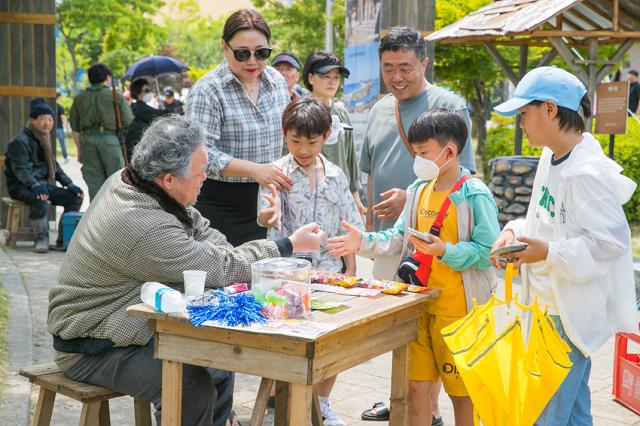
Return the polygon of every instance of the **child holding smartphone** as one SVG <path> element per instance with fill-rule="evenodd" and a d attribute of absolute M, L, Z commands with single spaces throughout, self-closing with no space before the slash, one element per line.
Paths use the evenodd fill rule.
<path fill-rule="evenodd" d="M 572 349 L 570 356 L 573 366 L 562 384 L 537 421 L 536 425 L 592 425 L 588 382 L 591 364 L 590 355 L 618 331 L 637 331 L 634 279 L 630 231 L 622 206 L 633 194 L 636 184 L 621 174 L 622 168 L 606 156 L 592 134 L 585 131 L 585 120 L 591 115 L 591 103 L 584 85 L 572 74 L 556 67 L 541 67 L 528 72 L 517 86 L 513 98 L 494 108 L 499 113 L 506 116 L 521 115 L 521 125 L 533 147 L 543 147 L 535 178 L 533 191 L 526 218 L 509 222 L 493 246 L 495 249 L 518 242 L 529 244 L 525 250 L 509 254 L 522 269 L 524 303 L 530 303 L 535 296 L 542 307 L 546 305 L 557 330 Z"/>

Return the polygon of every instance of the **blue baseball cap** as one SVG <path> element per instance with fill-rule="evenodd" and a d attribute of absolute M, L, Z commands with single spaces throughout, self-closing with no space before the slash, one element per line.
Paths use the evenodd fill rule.
<path fill-rule="evenodd" d="M 509 117 L 519 114 L 519 109 L 534 101 L 543 101 L 551 100 L 558 106 L 566 108 L 579 113 L 581 101 L 587 91 L 582 82 L 572 74 L 562 69 L 555 67 L 540 67 L 532 70 L 525 75 L 516 87 L 513 98 L 495 107 L 494 110 L 501 115 Z"/>

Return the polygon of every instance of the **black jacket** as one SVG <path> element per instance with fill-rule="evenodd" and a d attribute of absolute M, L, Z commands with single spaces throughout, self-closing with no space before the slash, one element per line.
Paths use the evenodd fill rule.
<path fill-rule="evenodd" d="M 9 194 L 13 196 L 20 187 L 24 187 L 31 188 L 32 185 L 38 182 L 47 181 L 49 172 L 48 165 L 44 157 L 44 153 L 35 135 L 27 128 L 23 126 L 23 129 L 15 135 L 8 145 L 6 154 L 5 171 L 4 169 Z M 60 165 L 55 161 L 56 168 L 55 179 L 65 187 L 72 183 L 72 180 L 65 174 Z"/>
<path fill-rule="evenodd" d="M 125 140 L 125 144 L 127 151 L 127 158 L 131 158 L 135 146 L 140 140 L 144 132 L 154 119 L 172 113 L 169 111 L 156 109 L 148 105 L 144 102 L 134 102 L 131 107 L 132 111 L 134 115 L 134 119 L 127 129 Z"/>

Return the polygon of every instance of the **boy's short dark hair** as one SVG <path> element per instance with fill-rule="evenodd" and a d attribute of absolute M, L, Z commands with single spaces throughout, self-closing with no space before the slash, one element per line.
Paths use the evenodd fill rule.
<path fill-rule="evenodd" d="M 456 145 L 458 156 L 462 151 L 466 144 L 468 133 L 467 125 L 460 115 L 452 109 L 436 108 L 423 113 L 411 124 L 408 134 L 408 139 L 411 145 L 415 145 L 423 143 L 430 139 L 434 139 L 443 147 L 452 142 Z"/>
<path fill-rule="evenodd" d="M 586 127 L 585 122 L 592 114 L 590 97 L 587 92 L 583 97 L 580 104 L 581 114 L 568 108 L 557 106 L 558 112 L 556 118 L 557 118 L 560 130 L 568 131 L 572 130 L 580 133 L 584 132 Z M 545 102 L 536 100 L 529 104 L 539 106 Z"/>
<path fill-rule="evenodd" d="M 308 138 L 319 135 L 324 135 L 331 129 L 332 119 L 329 107 L 320 101 L 315 99 L 307 98 L 299 98 L 288 104 L 283 113 L 282 120 L 283 136 L 290 130 L 295 130 L 298 136 L 303 136 Z"/>
<path fill-rule="evenodd" d="M 426 42 L 422 34 L 418 31 L 412 28 L 398 26 L 393 28 L 380 39 L 379 54 L 380 58 L 384 52 L 389 51 L 395 52 L 399 50 L 405 50 L 409 49 L 414 50 L 417 56 L 422 62 L 426 57 Z"/>
<path fill-rule="evenodd" d="M 639 77 L 640 74 L 636 70 L 632 69 L 633 70 L 629 70 L 627 73 L 636 76 L 634 77 Z"/>
<path fill-rule="evenodd" d="M 112 75 L 111 71 L 106 64 L 98 63 L 91 66 L 88 71 L 88 77 L 91 84 L 96 84 L 104 82 L 107 78 L 107 77 Z"/>

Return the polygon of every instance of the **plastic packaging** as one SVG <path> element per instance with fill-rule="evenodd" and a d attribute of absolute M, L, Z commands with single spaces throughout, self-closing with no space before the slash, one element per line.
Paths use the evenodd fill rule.
<path fill-rule="evenodd" d="M 145 282 L 141 288 L 141 298 L 143 302 L 153 307 L 157 310 L 167 313 L 186 312 L 186 302 L 185 300 L 180 292 L 162 284 L 155 282 Z"/>
<path fill-rule="evenodd" d="M 304 259 L 292 258 L 278 258 L 274 259 L 265 259 L 252 264 L 252 289 L 255 299 L 261 302 L 273 318 L 281 319 L 307 317 L 310 313 L 310 277 L 311 263 Z"/>

